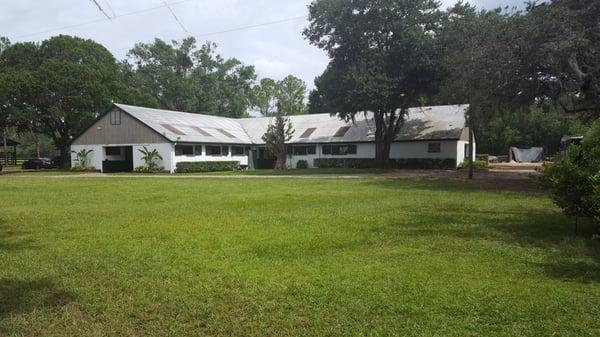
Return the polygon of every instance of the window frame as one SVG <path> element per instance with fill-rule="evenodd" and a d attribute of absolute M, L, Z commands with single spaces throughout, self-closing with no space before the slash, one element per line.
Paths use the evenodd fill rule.
<path fill-rule="evenodd" d="M 121 125 L 121 111 L 118 109 L 112 109 L 110 113 L 110 124 L 113 125 Z"/>
<path fill-rule="evenodd" d="M 218 157 L 223 156 L 223 146 L 213 145 L 206 145 L 206 156 Z M 212 149 L 213 151 L 215 149 L 219 149 L 219 153 L 212 153 Z"/>
<path fill-rule="evenodd" d="M 194 155 L 197 156 L 202 156 L 203 154 L 203 145 L 195 145 L 194 148 Z M 199 153 L 198 151 L 199 149 Z"/>
<path fill-rule="evenodd" d="M 247 155 L 246 150 L 244 146 L 231 146 L 231 152 L 232 156 L 242 156 Z M 240 150 L 241 148 L 241 152 L 236 152 L 235 149 Z"/>
<path fill-rule="evenodd" d="M 322 155 L 339 156 L 343 156 L 356 155 L 357 153 L 357 145 L 355 144 L 331 144 L 327 145 L 323 145 L 322 148 L 322 152 L 321 150 Z M 341 149 L 342 149 L 346 147 L 346 151 L 342 152 Z"/>
<path fill-rule="evenodd" d="M 176 145 L 175 148 L 175 156 L 180 156 L 178 157 L 185 156 L 194 156 L 195 154 L 194 146 L 192 145 Z M 187 153 L 186 153 L 185 149 L 188 149 L 191 148 L 191 152 Z M 178 148 L 181 149 L 181 153 L 178 154 Z"/>
<path fill-rule="evenodd" d="M 292 146 L 291 153 L 292 155 L 297 156 L 305 156 L 316 155 L 316 146 L 314 145 L 301 145 L 299 146 Z"/>
<path fill-rule="evenodd" d="M 115 146 L 107 146 L 109 147 L 105 147 L 105 155 L 108 156 L 122 156 L 121 147 Z M 109 153 L 109 150 L 116 150 L 114 149 L 118 149 L 118 153 L 117 154 L 111 153 Z"/>
<path fill-rule="evenodd" d="M 428 153 L 441 153 L 441 142 L 428 142 Z"/>

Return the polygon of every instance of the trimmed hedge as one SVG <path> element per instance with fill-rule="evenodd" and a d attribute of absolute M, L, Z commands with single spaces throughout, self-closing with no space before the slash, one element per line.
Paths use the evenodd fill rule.
<path fill-rule="evenodd" d="M 240 165 L 240 161 L 216 161 L 210 162 L 181 162 L 177 163 L 176 168 L 176 173 L 186 173 L 207 172 L 230 171 L 239 169 Z"/>
<path fill-rule="evenodd" d="M 308 167 L 308 162 L 305 160 L 298 160 L 296 164 L 296 168 L 299 169 L 307 169 Z"/>
<path fill-rule="evenodd" d="M 411 159 L 389 159 L 389 168 L 406 169 L 456 169 L 456 159 L 443 159 L 413 158 Z M 314 160 L 314 166 L 321 168 L 351 168 L 360 169 L 377 167 L 375 159 L 359 158 L 320 158 Z"/>

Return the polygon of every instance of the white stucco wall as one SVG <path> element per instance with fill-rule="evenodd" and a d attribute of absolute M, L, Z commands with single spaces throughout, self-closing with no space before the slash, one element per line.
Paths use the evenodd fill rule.
<path fill-rule="evenodd" d="M 89 156 L 88 166 L 92 166 L 101 171 L 102 169 L 102 162 L 107 159 L 110 160 L 125 160 L 125 155 L 123 151 L 121 156 L 106 156 L 104 147 L 122 147 L 131 146 L 133 150 L 133 167 L 143 166 L 144 162 L 141 158 L 143 156 L 139 150 L 145 146 L 150 150 L 157 149 L 163 158 L 163 160 L 157 161 L 157 164 L 164 167 L 166 171 L 174 172 L 173 158 L 172 160 L 174 150 L 172 144 L 166 143 L 160 144 L 118 144 L 96 145 L 71 145 L 71 151 L 77 152 L 83 149 L 94 150 Z M 76 155 L 72 153 L 71 160 L 71 166 L 76 165 Z"/>
<path fill-rule="evenodd" d="M 288 168 L 296 168 L 298 160 L 306 160 L 310 168 L 314 168 L 314 160 L 321 158 L 375 158 L 375 148 L 374 144 L 364 143 L 360 143 L 356 144 L 352 143 L 348 143 L 348 145 L 357 145 L 357 153 L 350 155 L 322 155 L 322 145 L 316 145 L 316 154 L 312 155 L 288 155 L 288 160 L 287 158 L 286 164 Z M 296 144 L 299 146 L 305 146 L 301 144 Z M 311 146 L 307 143 L 306 146 Z"/>
<path fill-rule="evenodd" d="M 458 141 L 457 144 L 457 165 L 459 165 L 465 161 L 466 160 L 465 145 L 469 143 L 468 141 Z M 472 155 L 475 156 L 476 154 L 476 143 L 473 144 Z"/>
<path fill-rule="evenodd" d="M 464 161 L 464 144 L 469 142 L 451 140 L 443 141 L 418 141 L 393 143 L 390 150 L 390 158 L 395 159 L 429 158 L 442 159 L 456 159 L 458 165 Z M 287 166 L 291 168 L 295 168 L 299 160 L 307 160 L 309 167 L 314 167 L 314 160 L 320 158 L 375 158 L 375 144 L 371 143 L 358 143 L 357 146 L 357 154 L 344 156 L 322 155 L 322 145 L 317 145 L 317 150 L 315 155 L 310 155 L 302 156 L 296 155 L 288 156 Z M 428 143 L 440 143 L 440 153 L 428 153 Z"/>
<path fill-rule="evenodd" d="M 160 144 L 142 144 L 132 145 L 133 149 L 133 168 L 145 165 L 142 159 L 143 154 L 139 151 L 145 146 L 150 151 L 157 149 L 163 160 L 157 160 L 156 163 L 160 166 L 164 167 L 164 170 L 174 173 L 174 169 L 173 158 L 174 148 L 172 144 L 168 143 L 164 143 Z"/>
<path fill-rule="evenodd" d="M 425 158 L 445 159 L 452 158 L 456 158 L 457 154 L 457 147 L 456 145 L 457 141 L 413 141 L 409 142 L 403 142 L 393 143 L 390 150 L 390 158 L 395 159 Z M 428 153 L 428 143 L 440 143 L 440 153 Z"/>
<path fill-rule="evenodd" d="M 104 157 L 103 145 L 71 145 L 71 152 L 78 152 L 82 150 L 94 150 L 88 156 L 89 160 L 86 166 L 92 166 L 98 170 L 101 170 L 102 166 L 102 162 Z M 77 166 L 77 157 L 75 153 L 71 153 L 71 167 Z"/>
<path fill-rule="evenodd" d="M 214 156 L 206 155 L 206 145 L 204 145 L 202 149 L 202 155 L 186 155 L 176 156 L 173 151 L 174 164 L 173 165 L 176 169 L 176 164 L 180 162 L 198 162 L 221 161 L 239 161 L 241 165 L 248 165 L 248 156 L 245 155 L 241 156 L 236 156 L 232 155 L 232 150 L 230 145 L 229 148 L 228 155 Z M 225 145 L 213 145 L 216 146 L 227 146 Z"/>

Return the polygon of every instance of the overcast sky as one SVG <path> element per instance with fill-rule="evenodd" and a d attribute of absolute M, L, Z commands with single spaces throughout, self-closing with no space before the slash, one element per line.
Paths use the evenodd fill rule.
<path fill-rule="evenodd" d="M 0 36 L 6 36 L 12 41 L 40 41 L 54 35 L 69 34 L 92 39 L 104 45 L 119 59 L 124 59 L 128 50 L 137 42 L 148 42 L 157 37 L 165 40 L 179 39 L 189 35 L 197 36 L 199 43 L 209 40 L 219 44 L 218 52 L 225 57 L 236 57 L 246 64 L 255 65 L 259 78 L 268 77 L 280 79 L 289 74 L 299 76 L 312 88 L 314 77 L 323 72 L 328 60 L 324 52 L 308 44 L 301 33 L 306 24 L 307 6 L 311 0 L 165 0 L 184 26 L 178 24 L 162 0 L 95 0 L 112 19 L 108 19 L 91 0 L 21 0 L 17 1 L 3 1 L 0 5 Z M 494 8 L 500 6 L 522 6 L 524 0 L 473 0 L 469 2 L 481 8 Z M 443 8 L 450 6 L 457 0 L 443 0 Z"/>

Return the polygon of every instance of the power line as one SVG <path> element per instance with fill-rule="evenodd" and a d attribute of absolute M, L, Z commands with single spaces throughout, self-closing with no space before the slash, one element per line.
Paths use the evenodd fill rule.
<path fill-rule="evenodd" d="M 90 0 L 92 3 L 96 5 L 96 6 L 99 10 L 107 19 L 112 21 L 112 19 L 105 11 L 99 3 L 95 0 Z"/>
<path fill-rule="evenodd" d="M 173 17 L 182 30 L 189 35 L 190 33 L 182 23 L 170 6 L 167 4 L 165 0 L 161 0 L 162 2 L 170 12 Z"/>
<path fill-rule="evenodd" d="M 112 13 L 113 17 L 116 17 L 116 13 L 113 9 L 109 1 L 110 0 L 104 0 L 105 4 L 106 2 L 107 7 L 110 11 Z"/>
<path fill-rule="evenodd" d="M 277 24 L 289 22 L 306 19 L 306 16 L 296 16 L 298 17 L 293 17 L 280 20 L 251 25 L 243 26 L 238 27 L 225 30 L 206 33 L 201 34 L 197 35 L 193 35 L 193 37 L 198 38 L 214 35 L 216 35 L 233 32 L 262 27 Z M 112 49 L 108 49 L 114 52 L 116 52 L 130 49 L 130 47 L 124 47 L 126 48 Z M 183 38 L 175 39 L 176 40 L 181 40 L 190 36 L 187 36 Z"/>
<path fill-rule="evenodd" d="M 25 34 L 13 37 L 12 39 L 18 40 L 24 38 L 41 34 L 50 33 L 67 29 L 75 28 L 102 22 L 109 20 L 110 19 L 105 18 L 99 19 L 71 25 L 53 28 L 47 30 L 30 33 Z M 123 17 L 135 15 L 152 11 L 159 9 L 165 8 L 165 5 L 159 5 L 154 7 L 144 9 L 113 16 L 112 19 L 122 18 Z M 182 1 L 173 2 L 169 3 L 169 7 L 170 6 L 176 5 L 196 0 L 180 0 Z"/>

